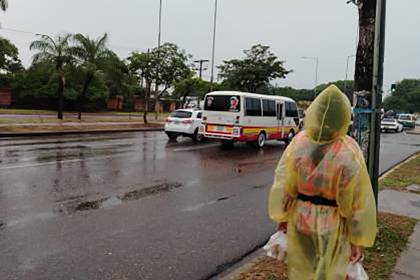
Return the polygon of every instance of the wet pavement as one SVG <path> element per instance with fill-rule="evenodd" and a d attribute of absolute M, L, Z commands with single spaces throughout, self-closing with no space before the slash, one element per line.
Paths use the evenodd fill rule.
<path fill-rule="evenodd" d="M 267 217 L 267 197 L 275 166 L 283 150 L 282 142 L 271 142 L 263 151 L 248 145 L 239 145 L 232 149 L 223 149 L 216 143 L 194 144 L 188 139 L 170 143 L 162 132 L 142 132 L 101 135 L 75 135 L 56 138 L 48 137 L 5 139 L 0 142 L 0 279 L 207 279 L 263 244 L 273 231 L 273 225 Z M 381 172 L 420 149 L 419 136 L 402 134 L 384 134 L 382 142 Z"/>

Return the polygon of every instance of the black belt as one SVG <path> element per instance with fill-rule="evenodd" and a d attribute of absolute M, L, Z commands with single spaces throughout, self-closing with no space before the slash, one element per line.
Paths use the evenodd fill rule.
<path fill-rule="evenodd" d="M 312 204 L 319 205 L 329 206 L 336 207 L 338 206 L 336 201 L 334 200 L 330 200 L 320 196 L 308 196 L 304 194 L 300 193 L 299 193 L 297 198 L 302 201 L 307 202 L 311 202 Z"/>

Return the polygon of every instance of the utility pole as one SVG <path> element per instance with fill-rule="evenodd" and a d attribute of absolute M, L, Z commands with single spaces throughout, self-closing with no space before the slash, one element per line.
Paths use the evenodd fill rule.
<path fill-rule="evenodd" d="M 199 69 L 198 67 L 199 74 L 199 78 L 202 79 L 202 74 L 203 70 L 207 70 L 203 68 L 203 64 L 209 62 L 209 60 L 205 59 L 201 59 L 199 60 L 194 61 L 194 63 L 199 63 Z"/>
<path fill-rule="evenodd" d="M 198 67 L 199 74 L 199 78 L 202 79 L 202 73 L 204 69 L 203 66 L 203 64 L 208 62 L 210 61 L 205 59 L 202 59 L 194 61 L 195 63 L 199 63 L 199 69 Z M 197 108 L 200 109 L 200 96 L 197 96 Z"/>
<path fill-rule="evenodd" d="M 347 86 L 348 78 L 349 64 L 350 58 L 355 57 L 355 55 L 350 55 L 348 56 L 347 57 L 346 70 L 345 75 L 344 86 L 345 90 L 345 94 L 348 95 L 348 90 Z"/>
<path fill-rule="evenodd" d="M 307 56 L 303 56 L 302 59 L 313 60 L 315 61 L 315 76 L 314 89 L 314 93 L 315 97 L 313 98 L 316 98 L 317 92 L 318 79 L 319 67 L 319 58 L 317 57 Z"/>
<path fill-rule="evenodd" d="M 373 79 L 372 88 L 372 103 L 371 126 L 370 143 L 369 147 L 368 168 L 372 183 L 376 200 L 377 200 L 378 196 L 379 161 L 380 143 L 380 126 L 381 118 L 380 109 L 382 105 L 383 81 L 384 68 L 383 66 L 384 62 L 385 40 L 386 12 L 386 0 L 377 0 L 376 13 L 375 35 L 374 54 Z"/>
<path fill-rule="evenodd" d="M 213 36 L 212 51 L 211 68 L 210 87 L 210 91 L 213 91 L 214 76 L 215 58 L 216 37 L 217 25 L 217 14 L 218 4 L 218 0 L 215 0 L 214 16 L 213 27 Z"/>
<path fill-rule="evenodd" d="M 356 60 L 355 74 L 354 83 L 354 113 L 353 136 L 358 142 L 362 150 L 365 157 L 376 201 L 378 200 L 378 185 L 379 163 L 380 137 L 380 111 L 382 100 L 383 76 L 383 68 L 385 41 L 386 0 L 350 0 L 346 3 L 352 3 L 357 6 L 359 13 L 359 39 Z"/>
<path fill-rule="evenodd" d="M 162 20 L 162 0 L 159 0 L 159 11 L 158 30 L 158 55 L 160 59 L 161 36 Z M 158 94 L 159 88 L 159 82 L 160 81 L 156 80 L 155 87 L 155 109 L 156 113 L 155 116 L 155 120 L 159 119 L 158 118 L 159 98 Z M 158 71 L 160 70 L 159 68 Z"/>

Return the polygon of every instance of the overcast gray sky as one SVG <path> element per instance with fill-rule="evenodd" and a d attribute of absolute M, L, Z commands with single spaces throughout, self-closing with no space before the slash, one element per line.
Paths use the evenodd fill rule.
<path fill-rule="evenodd" d="M 268 44 L 281 59 L 286 61 L 285 66 L 294 70 L 285 80 L 281 80 L 279 84 L 311 89 L 314 85 L 315 67 L 314 61 L 302 60 L 302 56 L 319 56 L 319 83 L 345 78 L 346 57 L 355 53 L 357 30 L 357 11 L 354 5 L 346 5 L 344 0 L 219 0 L 219 9 L 216 60 L 217 65 L 225 59 L 240 57 L 243 50 L 257 43 Z M 96 37 L 106 32 L 110 35 L 110 47 L 122 57 L 126 57 L 132 50 L 143 50 L 157 46 L 158 0 L 75 0 L 71 1 L 57 0 L 9 0 L 9 8 L 6 13 L 0 13 L 0 20 L 2 27 L 53 35 L 63 32 L 83 33 Z M 388 0 L 387 36 L 385 66 L 385 86 L 404 78 L 420 78 L 420 0 Z M 214 0 L 163 0 L 163 13 L 162 42 L 175 42 L 195 58 L 210 58 Z M 34 35 L 0 30 L 0 35 L 9 39 L 19 47 L 21 58 L 26 66 L 30 64 L 32 54 L 28 50 L 30 42 L 34 39 Z M 349 78 L 353 75 L 354 58 L 352 57 Z M 211 72 L 207 71 L 203 78 L 208 78 Z"/>

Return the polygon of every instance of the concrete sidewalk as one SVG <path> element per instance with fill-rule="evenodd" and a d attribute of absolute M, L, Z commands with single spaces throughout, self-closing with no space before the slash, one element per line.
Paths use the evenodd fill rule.
<path fill-rule="evenodd" d="M 416 219 L 420 219 L 420 195 L 410 192 L 401 192 L 390 190 L 385 190 L 379 193 L 379 199 L 380 211 L 410 217 Z M 420 279 L 420 223 L 418 222 L 413 234 L 410 238 L 407 249 L 403 252 L 398 261 L 393 274 L 392 279 L 399 280 L 407 280 Z"/>
<path fill-rule="evenodd" d="M 109 133 L 124 132 L 147 131 L 162 131 L 163 129 L 164 123 L 158 122 L 152 122 L 146 127 L 143 122 L 63 122 L 61 123 L 39 123 L 17 124 L 0 124 L 0 137 L 36 136 L 55 135 L 77 134 L 90 133 Z"/>

